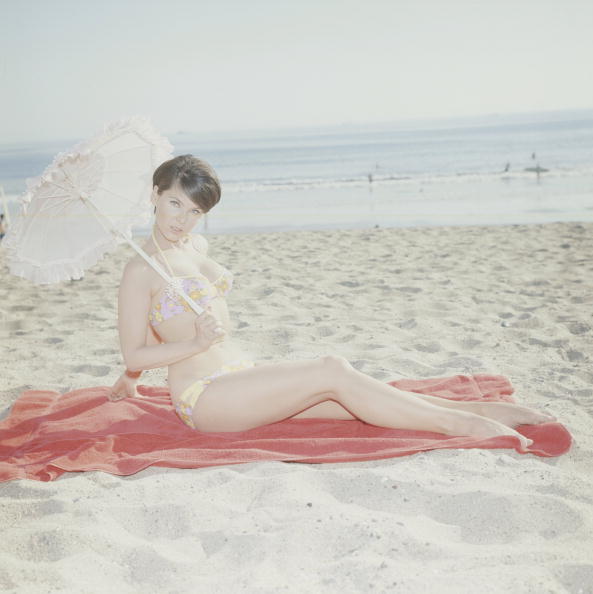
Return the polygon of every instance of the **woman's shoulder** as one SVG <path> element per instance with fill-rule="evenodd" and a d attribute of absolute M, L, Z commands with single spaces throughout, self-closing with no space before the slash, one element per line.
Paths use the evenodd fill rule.
<path fill-rule="evenodd" d="M 135 255 L 125 265 L 122 276 L 123 278 L 137 282 L 143 280 L 149 280 L 151 275 L 152 269 L 146 261 L 139 255 Z"/>
<path fill-rule="evenodd" d="M 196 251 L 205 255 L 208 251 L 209 246 L 206 238 L 202 235 L 197 234 L 193 234 L 189 236 L 189 241 Z"/>

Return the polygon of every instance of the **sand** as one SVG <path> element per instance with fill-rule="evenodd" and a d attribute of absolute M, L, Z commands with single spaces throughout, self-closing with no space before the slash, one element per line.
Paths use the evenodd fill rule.
<path fill-rule="evenodd" d="M 545 459 L 504 450 L 445 450 L 371 462 L 330 464 L 260 463 L 191 470 L 152 468 L 125 478 L 94 472 L 67 475 L 51 483 L 21 480 L 0 484 L 0 591 L 7 593 L 194 592 L 300 593 L 304 592 L 491 593 L 593 592 L 593 367 L 593 224 L 560 223 L 528 226 L 344 230 L 209 236 L 212 256 L 235 272 L 235 288 L 228 300 L 237 341 L 261 360 L 300 359 L 336 352 L 348 358 L 357 368 L 381 380 L 487 372 L 510 376 L 520 402 L 553 412 L 570 430 L 575 440 L 572 450 L 560 458 Z M 40 287 L 9 275 L 1 254 L 0 320 L 2 355 L 0 406 L 4 417 L 22 390 L 50 388 L 63 392 L 80 387 L 112 384 L 122 369 L 116 329 L 116 297 L 119 275 L 132 250 L 123 246 L 89 270 L 84 280 Z M 145 372 L 142 384 L 163 385 L 164 371 Z"/>

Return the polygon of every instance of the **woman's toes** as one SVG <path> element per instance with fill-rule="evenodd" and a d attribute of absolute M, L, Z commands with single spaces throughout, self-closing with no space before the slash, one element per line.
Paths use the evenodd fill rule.
<path fill-rule="evenodd" d="M 534 424 L 549 422 L 555 421 L 557 419 L 552 415 L 537 411 L 531 411 L 531 423 Z M 525 420 L 525 424 L 529 424 L 529 420 Z"/>
<path fill-rule="evenodd" d="M 533 440 L 528 438 L 523 437 L 522 442 L 524 442 L 524 446 L 527 447 L 531 447 L 529 446 L 533 445 Z"/>

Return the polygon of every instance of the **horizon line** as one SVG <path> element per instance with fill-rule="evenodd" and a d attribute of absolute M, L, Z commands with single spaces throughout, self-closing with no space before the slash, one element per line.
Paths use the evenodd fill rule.
<path fill-rule="evenodd" d="M 402 119 L 362 121 L 354 120 L 330 123 L 286 125 L 268 125 L 264 127 L 244 127 L 212 128 L 198 131 L 181 129 L 174 132 L 170 131 L 162 134 L 166 137 L 202 134 L 210 136 L 235 134 L 262 133 L 266 134 L 282 132 L 302 132 L 318 129 L 365 128 L 380 126 L 408 126 L 421 123 L 427 124 L 440 122 L 465 121 L 484 119 L 492 119 L 516 116 L 542 116 L 547 115 L 577 113 L 590 114 L 593 118 L 593 107 L 581 107 L 528 111 L 495 112 L 461 115 L 437 116 L 418 116 Z M 9 147 L 27 144 L 62 143 L 70 142 L 76 143 L 91 136 L 83 138 L 77 137 L 65 137 L 49 139 L 36 139 L 14 140 L 6 142 L 0 142 L 0 147 Z M 132 114 L 120 117 L 124 118 L 142 114 Z M 150 116 L 144 116 L 149 118 L 154 125 L 154 118 Z M 116 120 L 108 120 L 105 125 Z"/>

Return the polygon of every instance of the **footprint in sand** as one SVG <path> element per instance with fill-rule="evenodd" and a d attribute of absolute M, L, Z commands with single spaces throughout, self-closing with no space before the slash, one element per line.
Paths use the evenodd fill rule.
<path fill-rule="evenodd" d="M 26 312 L 31 311 L 36 308 L 34 306 L 20 305 L 14 305 L 10 307 L 9 306 L 9 310 L 13 312 Z"/>
<path fill-rule="evenodd" d="M 160 591 L 170 589 L 175 582 L 175 575 L 179 568 L 177 563 L 165 557 L 155 550 L 146 546 L 135 545 L 122 555 L 120 559 L 122 564 L 126 569 L 127 578 L 130 582 L 135 584 L 136 589 L 155 589 Z M 146 588 L 141 585 L 146 585 Z"/>
<path fill-rule="evenodd" d="M 475 339 L 471 338 L 467 338 L 461 341 L 461 345 L 463 349 L 471 349 L 476 347 L 483 343 L 482 342 L 482 341 Z"/>
<path fill-rule="evenodd" d="M 571 334 L 576 335 L 581 335 L 587 333 L 591 330 L 591 326 L 585 323 L 579 322 L 573 322 L 568 325 L 568 329 Z"/>
<path fill-rule="evenodd" d="M 20 518 L 29 518 L 38 519 L 47 518 L 48 515 L 61 513 L 65 511 L 65 504 L 55 499 L 50 498 L 36 501 L 27 501 L 20 513 Z"/>
<path fill-rule="evenodd" d="M 108 366 L 81 365 L 74 368 L 74 371 L 78 373 L 85 373 L 91 375 L 95 377 L 102 377 L 108 375 L 112 369 Z"/>
<path fill-rule="evenodd" d="M 70 320 L 98 321 L 105 321 L 107 318 L 85 311 L 78 313 L 69 316 Z"/>
<path fill-rule="evenodd" d="M 583 518 L 573 509 L 561 500 L 548 497 L 519 496 L 515 499 L 479 492 L 456 493 L 454 506 L 447 498 L 435 500 L 432 504 L 429 516 L 436 521 L 459 527 L 461 531 L 461 539 L 467 543 L 476 544 L 502 544 L 512 542 L 517 539 L 517 518 L 521 518 L 521 528 L 538 534 L 547 539 L 560 537 L 564 534 L 575 532 L 581 525 Z M 476 524 L 478 520 L 482 526 L 487 526 L 489 530 L 476 530 Z"/>
<path fill-rule="evenodd" d="M 117 508 L 112 511 L 112 515 L 119 525 L 129 533 L 144 539 L 151 539 L 155 537 L 176 539 L 182 538 L 190 533 L 191 527 L 186 520 L 187 516 L 186 510 L 181 506 L 172 504 L 164 505 L 155 504 L 144 506 L 143 509 L 136 510 L 127 508 Z"/>
<path fill-rule="evenodd" d="M 433 342 L 428 343 L 424 344 L 415 344 L 414 347 L 418 351 L 430 353 L 435 353 L 441 351 L 442 349 L 441 345 L 437 342 Z"/>
<path fill-rule="evenodd" d="M 30 499 L 32 500 L 41 497 L 44 499 L 54 496 L 56 494 L 56 490 L 43 490 L 22 485 L 16 482 L 3 483 L 1 494 L 1 496 L 7 498 L 12 498 L 17 500 L 22 499 Z M 18 393 L 31 388 L 30 386 L 18 386 Z"/>
<path fill-rule="evenodd" d="M 581 563 L 566 563 L 559 566 L 559 573 L 555 572 L 555 577 L 565 587 L 567 592 L 587 592 L 591 584 L 593 584 L 593 565 Z"/>
<path fill-rule="evenodd" d="M 440 364 L 443 368 L 450 369 L 454 369 L 463 370 L 467 373 L 474 370 L 483 368 L 483 362 L 477 359 L 471 357 L 463 356 L 455 356 L 448 359 Z"/>
<path fill-rule="evenodd" d="M 317 330 L 318 330 L 318 335 L 321 337 L 327 337 L 331 336 L 335 334 L 335 330 L 333 327 L 329 326 L 319 326 Z"/>
<path fill-rule="evenodd" d="M 218 531 L 204 531 L 199 533 L 200 543 L 205 553 L 208 557 L 215 554 L 220 550 L 228 547 L 228 538 L 223 530 Z"/>
<path fill-rule="evenodd" d="M 92 354 L 98 356 L 111 355 L 115 355 L 119 353 L 119 349 L 115 349 L 115 348 L 110 349 L 106 348 L 107 349 L 99 349 L 92 352 Z"/>
<path fill-rule="evenodd" d="M 27 320 L 9 320 L 0 322 L 0 330 L 12 331 L 23 330 L 30 330 L 32 326 L 31 322 Z"/>
<path fill-rule="evenodd" d="M 37 562 L 55 562 L 68 557 L 77 553 L 77 545 L 73 542 L 68 542 L 68 536 L 63 534 L 53 529 L 39 530 L 29 535 L 28 539 L 23 539 L 19 547 L 12 549 L 19 557 L 28 561 Z"/>
<path fill-rule="evenodd" d="M 582 352 L 574 350 L 567 350 L 566 355 L 567 359 L 571 362 L 577 362 L 582 361 L 586 358 Z"/>

